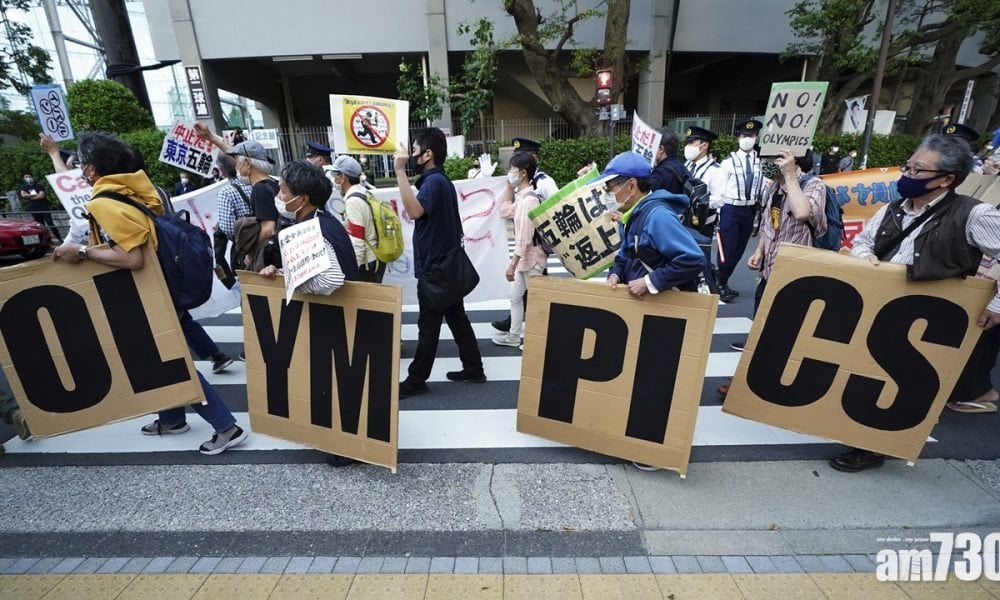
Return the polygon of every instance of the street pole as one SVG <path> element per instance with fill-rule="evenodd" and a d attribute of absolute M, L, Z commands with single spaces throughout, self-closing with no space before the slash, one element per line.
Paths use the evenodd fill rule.
<path fill-rule="evenodd" d="M 609 118 L 609 162 L 614 156 L 614 140 L 616 125 L 616 120 Z"/>
<path fill-rule="evenodd" d="M 861 149 L 862 158 L 861 169 L 868 168 L 868 155 L 874 128 L 875 115 L 878 105 L 891 39 L 891 32 L 897 0 L 889 0 L 879 55 L 866 122 Z"/>
<path fill-rule="evenodd" d="M 140 65 L 133 34 L 124 0 L 92 0 L 91 7 L 95 27 L 104 48 L 107 66 L 107 77 L 124 85 L 132 91 L 141 106 L 152 112 L 150 101 Z"/>
<path fill-rule="evenodd" d="M 51 31 L 64 82 L 64 86 L 67 90 L 73 82 L 72 72 L 66 48 L 65 40 L 58 14 L 55 0 L 44 0 L 44 9 Z"/>

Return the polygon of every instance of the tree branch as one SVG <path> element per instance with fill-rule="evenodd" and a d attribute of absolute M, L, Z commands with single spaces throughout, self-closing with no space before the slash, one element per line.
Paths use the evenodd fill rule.
<path fill-rule="evenodd" d="M 957 71 L 945 79 L 952 84 L 959 81 L 975 78 L 991 70 L 1000 64 L 1000 54 L 994 56 L 989 60 L 977 66 Z"/>

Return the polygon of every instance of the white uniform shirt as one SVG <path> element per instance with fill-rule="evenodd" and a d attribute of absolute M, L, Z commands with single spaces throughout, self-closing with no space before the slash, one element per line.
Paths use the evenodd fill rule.
<path fill-rule="evenodd" d="M 738 206 L 752 205 L 756 203 L 760 195 L 763 182 L 760 167 L 760 160 L 755 151 L 748 153 L 741 150 L 734 151 L 720 163 L 723 171 L 726 183 L 722 195 L 723 203 Z M 749 157 L 753 174 L 753 180 L 750 198 L 746 198 L 745 186 L 746 182 L 746 158 Z"/>
<path fill-rule="evenodd" d="M 707 155 L 696 162 L 694 161 L 688 161 L 685 165 L 693 177 L 699 179 L 706 184 L 709 194 L 709 206 L 713 209 L 718 209 L 724 204 L 723 197 L 726 186 L 726 174 L 720 165 Z"/>

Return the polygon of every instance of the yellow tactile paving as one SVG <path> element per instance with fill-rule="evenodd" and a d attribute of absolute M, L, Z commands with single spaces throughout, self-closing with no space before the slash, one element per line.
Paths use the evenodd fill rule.
<path fill-rule="evenodd" d="M 423 600 L 427 585 L 428 575 L 406 574 L 359 574 L 354 577 L 348 596 L 348 600 L 380 600 L 390 598 L 394 600 Z"/>
<path fill-rule="evenodd" d="M 346 600 L 354 576 L 344 575 L 316 574 L 318 575 L 283 575 L 270 595 L 268 600 Z"/>
<path fill-rule="evenodd" d="M 267 600 L 281 576 L 277 575 L 248 575 L 214 574 L 208 577 L 194 595 L 192 600 L 216 600 L 222 598 L 230 598 L 242 600 Z"/>
<path fill-rule="evenodd" d="M 579 578 L 584 600 L 664 600 L 654 575 L 637 575 L 580 575 Z"/>
<path fill-rule="evenodd" d="M 504 600 L 537 600 L 541 599 L 550 600 L 581 600 L 582 596 L 578 575 L 505 575 L 504 580 Z"/>
<path fill-rule="evenodd" d="M 41 598 L 59 583 L 66 576 L 62 575 L 0 575 L 0 598 L 7 600 L 37 600 Z"/>
<path fill-rule="evenodd" d="M 503 600 L 503 575 L 445 575 L 433 574 L 429 576 L 424 597 L 429 600 Z"/>
<path fill-rule="evenodd" d="M 208 577 L 208 574 L 147 574 L 136 576 L 128 586 L 115 600 L 189 600 L 203 584 Z"/>
<path fill-rule="evenodd" d="M 743 596 L 731 575 L 727 574 L 693 574 L 689 575 L 657 575 L 656 579 L 664 598 L 669 598 L 672 593 L 676 600 L 698 599 L 702 598 L 716 600 L 743 600 Z"/>
<path fill-rule="evenodd" d="M 898 582 L 897 584 L 912 600 L 992 600 L 993 596 L 976 582 L 965 582 L 952 578 L 947 581 L 939 582 Z"/>
<path fill-rule="evenodd" d="M 895 583 L 878 581 L 874 573 L 813 573 L 811 578 L 819 588 L 827 597 L 839 600 L 871 600 L 875 598 L 889 600 L 907 600 L 908 596 Z"/>
<path fill-rule="evenodd" d="M 45 600 L 113 600 L 136 578 L 135 574 L 102 574 L 98 575 L 72 575 L 64 578 L 44 596 Z"/>
<path fill-rule="evenodd" d="M 740 591 L 747 600 L 772 600 L 776 598 L 786 598 L 800 600 L 826 600 L 826 596 L 808 574 L 734 574 L 733 578 Z M 840 596 L 832 596 L 839 600 Z M 870 596 L 864 600 L 871 600 Z"/>

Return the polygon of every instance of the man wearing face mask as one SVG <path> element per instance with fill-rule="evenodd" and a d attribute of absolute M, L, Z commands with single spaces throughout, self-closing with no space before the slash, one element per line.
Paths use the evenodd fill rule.
<path fill-rule="evenodd" d="M 378 245 L 378 233 L 375 226 L 373 211 L 368 200 L 368 191 L 362 184 L 360 178 L 362 171 L 360 163 L 350 156 L 342 155 L 337 157 L 330 169 L 334 186 L 343 200 L 345 226 L 353 247 L 357 265 L 360 272 L 360 280 L 375 283 L 381 283 L 388 264 L 376 260 L 372 249 Z"/>
<path fill-rule="evenodd" d="M 483 174 L 480 161 L 477 157 L 474 161 L 473 166 L 467 172 L 467 179 L 481 178 Z"/>
<path fill-rule="evenodd" d="M 464 235 L 459 212 L 457 191 L 443 170 L 447 147 L 444 133 L 438 128 L 429 128 L 419 132 L 412 145 L 412 155 L 401 144 L 394 156 L 394 168 L 401 199 L 408 215 L 414 222 L 413 239 L 415 276 L 420 279 L 427 267 L 461 245 Z M 399 385 L 399 398 L 404 398 L 429 391 L 426 381 L 430 376 L 437 349 L 442 321 L 446 321 L 458 347 L 463 370 L 445 373 L 448 380 L 459 382 L 484 383 L 486 378 L 475 334 L 465 310 L 462 298 L 442 311 L 431 309 L 418 284 L 418 345 L 406 379 Z M 414 193 L 407 176 L 407 168 L 420 175 L 416 183 L 418 193 Z"/>
<path fill-rule="evenodd" d="M 679 142 L 677 134 L 671 128 L 661 128 L 656 131 L 661 134 L 661 140 L 656 153 L 656 165 L 653 169 L 649 178 L 651 189 L 656 190 L 662 189 L 675 194 L 684 194 L 684 183 L 690 176 L 684 164 L 679 161 L 677 157 Z"/>
<path fill-rule="evenodd" d="M 197 186 L 191 182 L 190 177 L 187 173 L 183 172 L 179 174 L 179 181 L 174 186 L 173 191 L 173 195 L 176 196 L 191 192 L 197 189 Z"/>
<path fill-rule="evenodd" d="M 307 142 L 305 152 L 306 161 L 320 168 L 331 182 L 333 191 L 325 207 L 327 214 L 342 220 L 344 208 L 342 196 L 332 170 L 332 148 L 325 145 L 314 142 Z"/>
<path fill-rule="evenodd" d="M 760 160 L 755 148 L 762 123 L 756 120 L 749 120 L 736 125 L 739 150 L 732 152 L 721 164 L 726 183 L 722 196 L 723 204 L 720 209 L 718 233 L 722 248 L 718 258 L 718 282 L 720 298 L 723 302 L 732 302 L 740 294 L 728 286 L 729 280 L 742 258 L 753 229 L 753 224 L 762 185 L 760 173 Z"/>
<path fill-rule="evenodd" d="M 824 175 L 838 172 L 840 163 L 839 151 L 840 149 L 838 144 L 834 143 L 822 157 L 820 168 L 820 174 Z"/>
<path fill-rule="evenodd" d="M 37 183 L 32 174 L 29 173 L 24 175 L 23 179 L 24 183 L 19 190 L 19 194 L 22 200 L 26 203 L 25 209 L 31 213 L 35 221 L 41 225 L 48 227 L 52 235 L 52 239 L 59 243 L 62 241 L 61 237 L 51 218 L 50 207 L 46 198 L 46 193 L 44 187 Z"/>
<path fill-rule="evenodd" d="M 1000 212 L 992 206 L 955 192 L 968 175 L 972 162 L 971 149 L 966 141 L 954 136 L 932 135 L 925 138 L 902 168 L 903 176 L 895 183 L 902 199 L 882 207 L 866 224 L 863 230 L 853 241 L 851 255 L 866 259 L 876 268 L 884 261 L 907 265 L 907 277 L 915 281 L 928 281 L 975 275 L 983 257 L 1000 258 Z M 831 466 L 838 471 L 855 472 L 882 466 L 886 457 L 866 450 L 852 449 L 830 460 Z M 989 335 L 1000 321 L 1000 291 L 984 309 L 976 324 L 985 331 L 970 360 L 970 366 L 990 342 Z"/>

